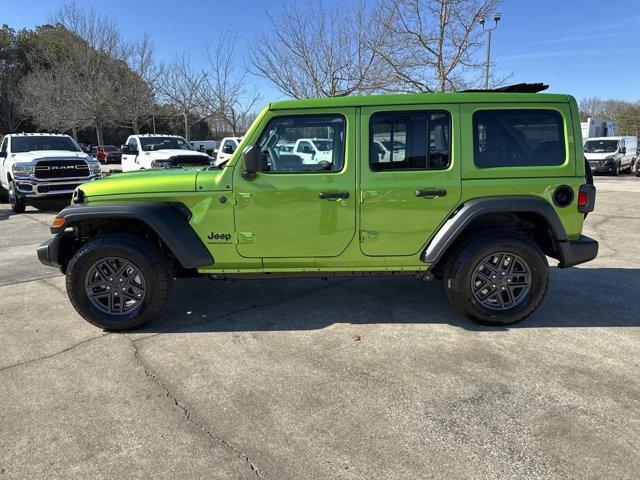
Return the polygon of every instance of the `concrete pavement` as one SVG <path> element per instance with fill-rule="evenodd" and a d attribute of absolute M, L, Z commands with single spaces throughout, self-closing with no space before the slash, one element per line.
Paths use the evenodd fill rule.
<path fill-rule="evenodd" d="M 411 478 L 638 478 L 640 471 L 640 179 L 597 177 L 598 204 L 584 231 L 601 242 L 600 257 L 587 265 L 565 270 L 552 269 L 551 289 L 540 311 L 520 324 L 509 328 L 484 328 L 471 323 L 452 310 L 439 284 L 404 278 L 214 282 L 203 279 L 178 280 L 170 307 L 157 322 L 134 334 L 108 334 L 82 321 L 66 299 L 62 275 L 37 263 L 34 246 L 49 236 L 47 226 L 55 214 L 31 209 L 26 215 L 11 215 L 7 205 L 0 205 L 0 405 L 0 478 L 138 478 L 142 477 L 308 479 Z"/>

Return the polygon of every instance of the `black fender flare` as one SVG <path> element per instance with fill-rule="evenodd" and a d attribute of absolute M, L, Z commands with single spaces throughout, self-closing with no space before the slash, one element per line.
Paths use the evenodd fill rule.
<path fill-rule="evenodd" d="M 212 265 L 215 261 L 204 244 L 189 224 L 190 212 L 183 204 L 175 204 L 164 202 L 153 202 L 141 201 L 124 203 L 74 204 L 62 210 L 56 217 L 64 218 L 64 223 L 59 227 L 51 227 L 51 232 L 57 236 L 63 234 L 65 229 L 86 220 L 121 219 L 125 221 L 129 219 L 134 219 L 142 222 L 152 229 L 177 258 L 183 268 L 190 269 Z"/>
<path fill-rule="evenodd" d="M 470 200 L 464 203 L 442 226 L 427 245 L 421 256 L 421 260 L 432 265 L 438 262 L 443 256 L 447 250 L 471 222 L 482 215 L 494 213 L 534 213 L 539 215 L 545 220 L 553 235 L 555 241 L 561 244 L 568 241 L 565 229 L 558 215 L 552 206 L 545 200 L 539 197 L 531 196 L 501 196 L 497 197 L 487 197 Z M 562 249 L 558 248 L 560 255 L 562 255 Z"/>

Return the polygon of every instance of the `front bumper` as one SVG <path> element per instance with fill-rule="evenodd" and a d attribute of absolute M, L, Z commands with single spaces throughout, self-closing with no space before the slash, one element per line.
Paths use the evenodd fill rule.
<path fill-rule="evenodd" d="M 39 261 L 43 264 L 51 267 L 60 268 L 59 259 L 59 251 L 60 243 L 62 239 L 62 234 L 58 234 L 43 242 L 37 249 L 37 253 Z"/>
<path fill-rule="evenodd" d="M 33 177 L 14 177 L 14 184 L 17 192 L 22 196 L 28 198 L 46 198 L 50 197 L 71 195 L 78 186 L 95 179 L 100 178 L 101 174 L 95 174 L 87 177 L 62 179 L 40 179 Z"/>
<path fill-rule="evenodd" d="M 615 161 L 589 161 L 590 166 L 593 173 L 610 173 L 614 170 L 616 165 Z"/>
<path fill-rule="evenodd" d="M 566 268 L 587 262 L 597 257 L 599 244 L 598 242 L 588 237 L 581 235 L 579 239 L 575 241 L 559 242 L 560 256 L 560 262 L 558 266 L 560 268 Z"/>

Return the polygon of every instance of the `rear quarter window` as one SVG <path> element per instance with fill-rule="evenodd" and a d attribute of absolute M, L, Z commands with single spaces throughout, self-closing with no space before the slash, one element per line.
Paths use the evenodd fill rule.
<path fill-rule="evenodd" d="M 553 166 L 562 165 L 566 158 L 566 149 L 562 114 L 554 110 L 532 109 L 520 109 L 504 110 L 485 110 L 477 111 L 473 114 L 474 156 L 474 162 L 477 167 L 483 168 L 498 167 Z"/>

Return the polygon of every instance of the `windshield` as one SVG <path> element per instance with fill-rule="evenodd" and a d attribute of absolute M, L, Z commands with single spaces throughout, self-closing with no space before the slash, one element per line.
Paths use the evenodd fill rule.
<path fill-rule="evenodd" d="M 68 151 L 77 152 L 81 150 L 79 148 L 70 137 L 60 136 L 17 136 L 12 138 L 11 143 L 11 151 L 14 153 L 19 153 L 35 151 Z"/>
<path fill-rule="evenodd" d="M 328 151 L 332 150 L 332 142 L 329 140 L 313 140 L 313 142 L 316 147 L 319 151 Z"/>
<path fill-rule="evenodd" d="M 594 153 L 612 153 L 617 151 L 618 147 L 618 140 L 589 140 L 585 143 L 584 150 L 585 152 Z"/>
<path fill-rule="evenodd" d="M 183 139 L 179 137 L 140 137 L 143 152 L 144 151 L 151 151 L 169 149 L 187 150 L 194 151 L 193 147 Z"/>

